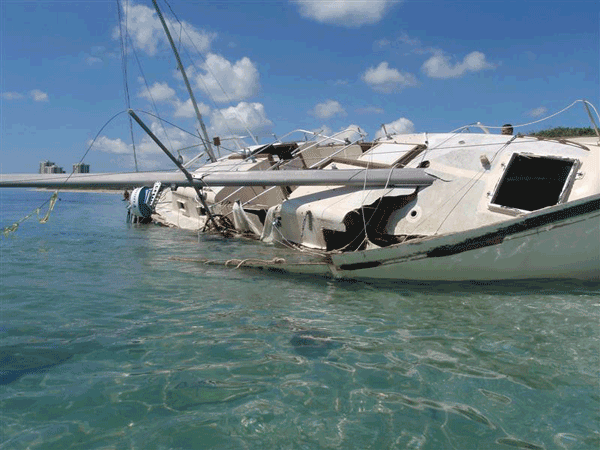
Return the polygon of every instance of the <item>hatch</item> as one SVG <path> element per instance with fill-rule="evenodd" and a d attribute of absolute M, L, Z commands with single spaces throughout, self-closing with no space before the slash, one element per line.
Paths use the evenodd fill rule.
<path fill-rule="evenodd" d="M 500 181 L 495 190 L 490 205 L 490 209 L 501 212 L 510 213 L 530 212 L 561 203 L 566 201 L 578 168 L 580 164 L 578 160 L 551 156 L 540 156 L 529 154 L 522 154 L 514 153 L 511 158 Z"/>

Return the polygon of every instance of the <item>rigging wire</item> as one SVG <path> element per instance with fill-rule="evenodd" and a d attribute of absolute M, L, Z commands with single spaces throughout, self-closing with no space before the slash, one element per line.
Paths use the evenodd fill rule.
<path fill-rule="evenodd" d="M 216 76 L 212 71 L 206 59 L 193 40 L 167 0 L 163 0 L 168 7 L 176 21 L 179 23 L 181 29 L 186 35 L 198 55 L 204 62 L 207 71 L 213 78 L 227 99 L 228 103 L 233 103 L 233 101 Z M 217 105 L 216 102 L 210 93 L 210 91 L 203 78 L 198 78 L 204 87 L 205 92 L 211 101 L 216 111 L 223 117 L 225 125 L 230 134 L 234 135 L 233 131 L 230 127 L 226 118 Z M 249 128 L 245 120 L 238 114 L 237 110 L 234 109 L 234 114 L 246 130 L 256 145 L 258 142 L 254 135 Z M 199 72 L 199 70 L 185 47 L 183 47 L 192 65 L 197 72 Z"/>
<path fill-rule="evenodd" d="M 158 113 L 158 109 L 155 101 L 153 97 L 140 61 L 138 55 L 132 42 L 131 43 L 132 47 L 132 51 L 136 60 L 139 69 L 147 91 L 151 101 L 152 107 L 156 113 L 153 117 L 159 118 Z M 173 152 L 173 146 L 169 136 L 166 130 L 162 124 L 162 122 L 160 122 L 164 133 L 168 142 L 170 148 Z"/>
<path fill-rule="evenodd" d="M 458 194 L 461 190 L 466 188 L 465 192 L 458 199 L 448 212 L 444 218 L 440 223 L 435 232 L 436 235 L 443 225 L 465 196 L 473 189 L 476 184 L 483 176 L 487 171 L 484 169 L 480 169 L 478 173 L 477 173 L 470 179 L 447 200 L 442 206 L 444 206 L 450 202 L 451 198 Z M 496 152 L 491 159 L 491 162 L 495 160 L 499 153 L 506 149 L 514 140 L 518 136 L 512 136 L 514 137 L 500 147 Z"/>
<path fill-rule="evenodd" d="M 593 104 L 584 99 L 578 99 L 573 102 L 569 105 L 561 110 L 543 118 L 528 123 L 513 125 L 512 124 L 513 128 L 520 128 L 533 125 L 545 121 L 554 117 L 566 111 L 571 108 L 578 103 L 582 103 L 592 107 L 600 120 L 600 116 L 597 111 Z M 483 125 L 487 128 L 496 129 L 502 129 L 502 126 L 489 126 L 478 123 L 475 123 L 463 126 L 462 126 L 452 131 L 452 133 L 459 132 L 471 126 L 479 125 Z"/>
<path fill-rule="evenodd" d="M 481 170 L 476 174 L 462 186 L 445 202 L 440 207 L 440 208 L 448 204 L 452 199 L 464 189 L 467 189 L 456 201 L 454 205 L 440 223 L 435 232 L 437 234 L 443 225 L 460 202 L 470 191 L 481 177 L 485 174 L 485 170 Z M 554 117 L 568 110 L 578 103 L 582 103 L 591 107 L 600 120 L 600 116 L 597 110 L 593 104 L 584 99 L 578 99 L 559 111 L 543 118 L 532 122 L 518 125 L 513 125 L 514 128 L 528 126 L 539 123 Z M 495 152 L 490 161 L 494 161 L 500 153 L 513 143 L 517 135 L 515 135 Z M 438 149 L 446 142 L 457 135 L 468 126 L 464 126 L 454 130 L 452 136 L 433 147 L 431 150 L 435 150 Z M 430 214 L 421 221 L 421 224 L 434 214 Z M 413 228 L 412 233 L 414 233 L 420 224 L 418 224 Z M 503 127 L 487 127 L 500 129 Z"/>
<path fill-rule="evenodd" d="M 128 16 L 127 11 L 123 8 L 123 13 L 125 17 L 124 21 L 121 15 L 121 5 L 120 0 L 116 0 L 119 22 L 119 31 L 121 54 L 121 60 L 124 84 L 126 103 L 126 108 L 131 109 L 131 103 L 129 91 L 127 67 L 127 48 L 126 43 L 128 35 Z M 135 167 L 136 172 L 138 172 L 138 166 L 135 143 L 133 129 L 133 125 L 132 118 L 129 116 L 130 133 L 132 144 Z M 123 24 L 125 24 L 125 34 L 123 31 Z M 125 0 L 127 5 L 129 3 Z"/>
<path fill-rule="evenodd" d="M 47 223 L 51 212 L 52 212 L 56 203 L 58 197 L 58 193 L 61 188 L 57 188 L 50 198 L 43 202 L 40 206 L 36 208 L 29 214 L 15 222 L 11 225 L 3 228 L 2 233 L 3 237 L 7 237 L 18 229 L 19 225 L 29 219 L 35 214 L 37 214 L 38 220 L 41 224 Z M 120 115 L 127 111 L 122 111 L 112 116 L 99 130 L 83 155 L 79 161 L 79 165 L 83 162 L 98 138 L 107 125 Z M 49 208 L 45 216 L 40 219 L 39 216 L 41 209 L 47 204 L 49 204 Z M 69 179 L 73 176 L 75 172 L 71 172 L 64 181 L 63 183 L 67 183 Z"/>

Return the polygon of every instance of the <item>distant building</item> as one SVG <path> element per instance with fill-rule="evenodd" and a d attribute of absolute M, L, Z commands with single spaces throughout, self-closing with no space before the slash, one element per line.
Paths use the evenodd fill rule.
<path fill-rule="evenodd" d="M 89 173 L 90 171 L 90 167 L 88 164 L 80 163 L 76 163 L 78 164 L 73 164 L 73 173 Z"/>
<path fill-rule="evenodd" d="M 57 166 L 54 162 L 52 162 L 47 160 L 45 161 L 40 162 L 39 171 L 40 175 L 41 174 L 66 173 L 65 172 L 62 167 Z"/>

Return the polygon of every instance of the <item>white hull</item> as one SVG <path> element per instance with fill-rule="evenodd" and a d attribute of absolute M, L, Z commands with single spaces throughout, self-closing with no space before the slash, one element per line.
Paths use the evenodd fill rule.
<path fill-rule="evenodd" d="M 329 263 L 303 264 L 253 264 L 255 268 L 282 270 L 286 272 L 325 275 L 349 279 L 382 279 L 402 281 L 490 281 L 536 279 L 576 279 L 600 282 L 600 196 L 595 196 L 583 200 L 546 209 L 511 221 L 472 230 L 389 247 L 349 253 L 333 254 Z"/>
<path fill-rule="evenodd" d="M 566 222 L 526 231 L 507 238 L 500 244 L 466 251 L 453 255 L 434 258 L 425 256 L 421 259 L 409 259 L 399 262 L 392 262 L 375 267 L 355 270 L 339 270 L 334 265 L 330 267 L 336 277 L 431 281 L 481 281 L 535 279 L 575 279 L 600 281 L 600 212 Z"/>

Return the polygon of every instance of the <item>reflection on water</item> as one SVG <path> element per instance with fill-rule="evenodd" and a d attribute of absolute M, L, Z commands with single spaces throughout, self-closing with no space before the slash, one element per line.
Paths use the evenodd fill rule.
<path fill-rule="evenodd" d="M 64 194 L 47 226 L 23 226 L 13 238 L 1 241 L 2 261 L 0 332 L 0 384 L 1 448 L 234 448 L 328 448 L 469 449 L 473 448 L 582 449 L 599 448 L 598 417 L 599 287 L 590 283 L 544 281 L 485 285 L 466 283 L 366 283 L 279 275 L 174 261 L 172 257 L 219 259 L 242 256 L 270 259 L 286 252 L 243 240 L 223 240 L 154 226 L 126 226 L 120 196 L 89 194 Z"/>

